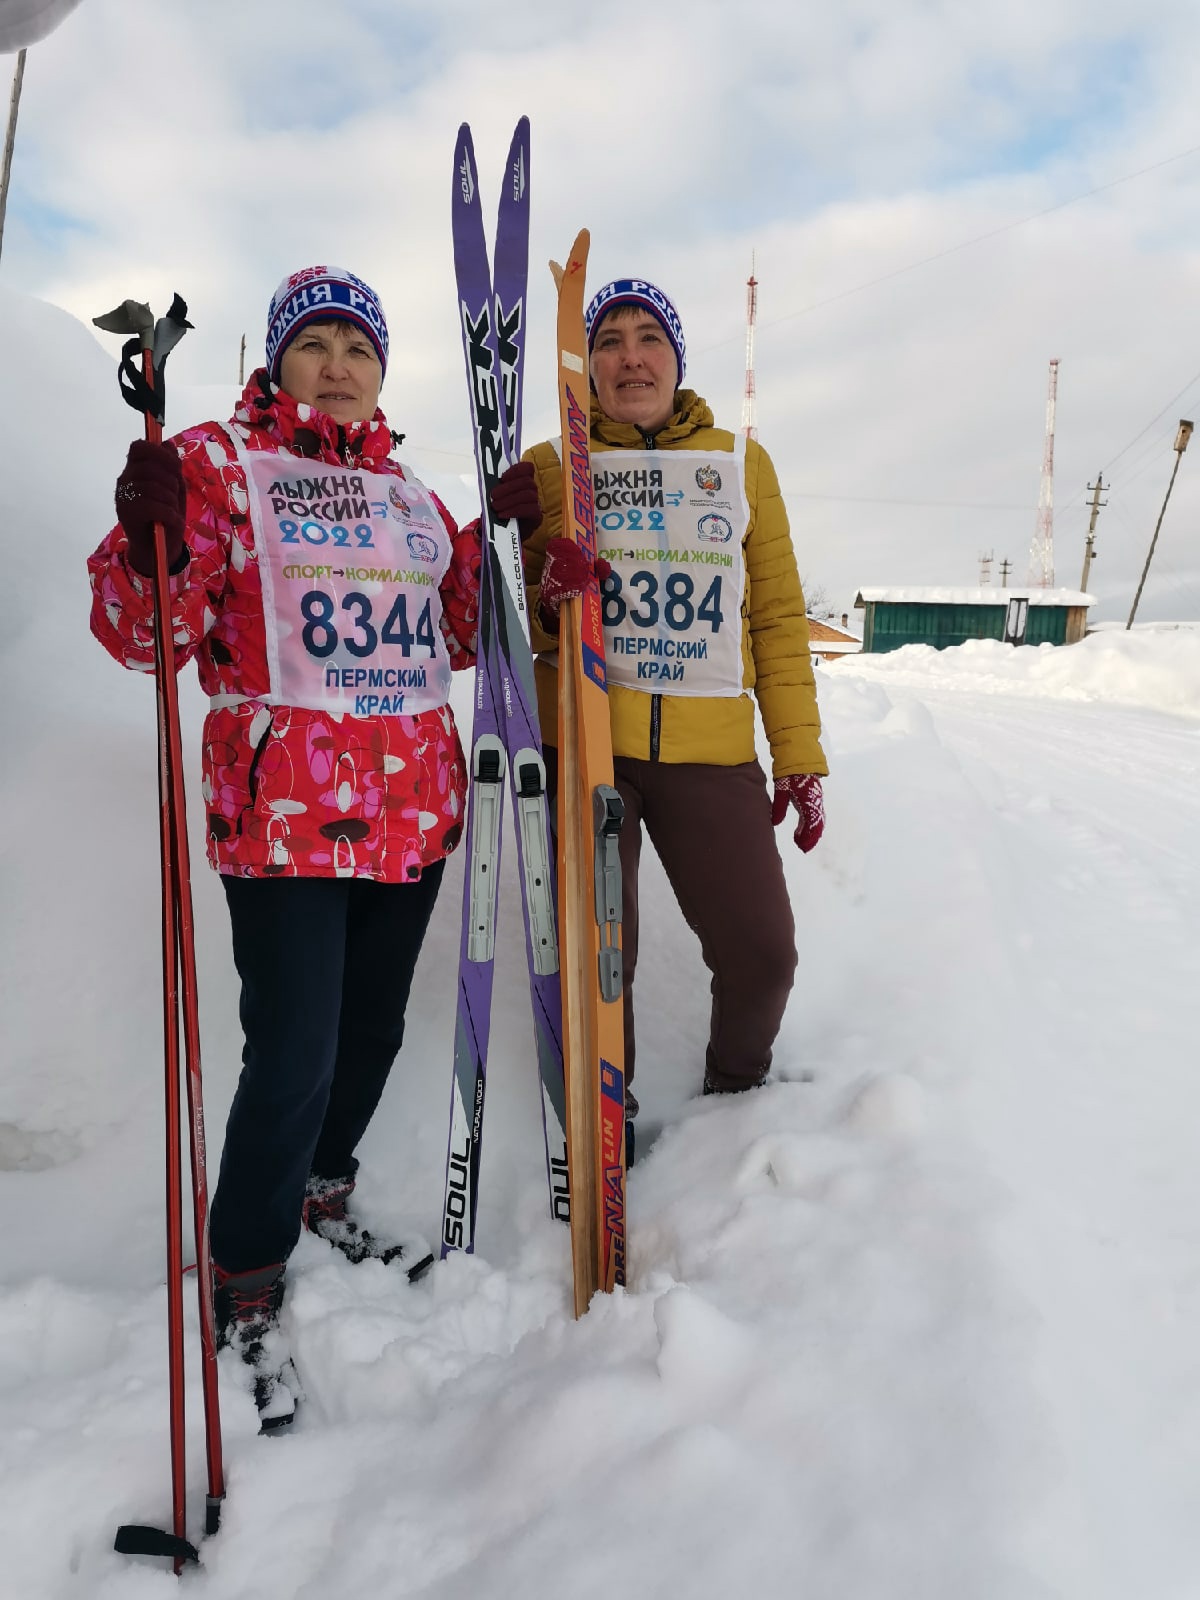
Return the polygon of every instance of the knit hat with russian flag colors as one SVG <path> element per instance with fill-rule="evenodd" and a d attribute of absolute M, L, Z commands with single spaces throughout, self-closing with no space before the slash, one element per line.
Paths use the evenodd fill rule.
<path fill-rule="evenodd" d="M 388 355 L 388 330 L 381 304 L 374 290 L 362 280 L 342 268 L 320 265 L 300 270 L 284 279 L 273 294 L 269 309 L 265 349 L 267 369 L 272 380 L 278 384 L 283 352 L 292 339 L 306 326 L 321 322 L 344 321 L 360 327 L 371 343 L 385 374 Z"/>
<path fill-rule="evenodd" d="M 662 290 L 647 281 L 634 279 L 621 279 L 605 284 L 592 299 L 585 310 L 585 323 L 589 352 L 593 349 L 597 330 L 605 315 L 616 307 L 623 306 L 637 307 L 646 310 L 658 321 L 672 346 L 676 355 L 678 371 L 677 386 L 684 380 L 686 347 L 680 318 L 672 301 Z"/>

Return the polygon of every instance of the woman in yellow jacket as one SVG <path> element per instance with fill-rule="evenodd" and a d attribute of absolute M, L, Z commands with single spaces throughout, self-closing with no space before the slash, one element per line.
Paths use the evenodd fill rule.
<path fill-rule="evenodd" d="M 639 279 L 606 284 L 586 310 L 593 391 L 591 443 L 616 782 L 626 807 L 621 839 L 626 1076 L 632 1080 L 635 1059 L 632 999 L 638 948 L 638 865 L 644 824 L 712 976 L 712 1012 L 704 1092 L 728 1092 L 758 1086 L 765 1077 L 795 971 L 794 923 L 773 830 L 793 804 L 800 815 L 794 841 L 807 852 L 824 828 L 820 777 L 826 773 L 802 590 L 779 486 L 768 454 L 755 442 L 716 427 L 706 401 L 684 387 L 685 345 L 678 313 L 660 289 Z M 556 635 L 561 601 L 582 591 L 590 572 L 583 554 L 561 534 L 561 471 L 557 445 L 543 442 L 527 452 L 526 497 L 513 508 L 522 524 L 534 632 L 541 724 L 551 768 L 557 727 Z M 774 796 L 755 758 L 754 691 L 773 758 Z"/>

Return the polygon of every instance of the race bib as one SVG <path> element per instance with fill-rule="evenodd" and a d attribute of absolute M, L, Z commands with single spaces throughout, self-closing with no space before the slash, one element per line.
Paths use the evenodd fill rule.
<path fill-rule="evenodd" d="M 613 684 L 646 692 L 685 696 L 734 697 L 743 694 L 742 609 L 745 580 L 743 542 L 750 521 L 744 482 L 744 440 L 739 436 L 735 453 L 688 451 L 605 451 L 592 457 L 598 551 L 614 568 L 602 591 L 608 680 Z"/>
<path fill-rule="evenodd" d="M 249 488 L 249 509 L 261 575 L 271 702 L 354 716 L 415 715 L 447 703 L 452 668 L 442 634 L 439 585 L 451 559 L 451 537 L 429 493 L 413 478 L 332 466 L 295 455 L 248 451 L 230 435 Z"/>

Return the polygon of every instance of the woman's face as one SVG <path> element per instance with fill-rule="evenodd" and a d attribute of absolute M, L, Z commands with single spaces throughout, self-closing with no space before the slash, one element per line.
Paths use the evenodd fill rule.
<path fill-rule="evenodd" d="M 614 421 L 635 424 L 647 433 L 654 433 L 672 416 L 678 371 L 676 353 L 659 322 L 650 313 L 627 307 L 617 307 L 603 318 L 594 337 L 590 370 L 597 397 L 605 414 Z"/>
<path fill-rule="evenodd" d="M 372 418 L 376 410 L 382 381 L 382 367 L 371 342 L 361 330 L 349 323 L 333 322 L 308 325 L 288 344 L 281 358 L 280 386 L 297 401 L 308 404 L 344 425 Z"/>

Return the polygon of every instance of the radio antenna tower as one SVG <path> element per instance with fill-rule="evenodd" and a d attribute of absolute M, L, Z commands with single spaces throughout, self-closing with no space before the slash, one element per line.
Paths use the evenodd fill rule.
<path fill-rule="evenodd" d="M 755 407 L 756 400 L 754 362 L 754 348 L 757 307 L 757 281 L 754 271 L 754 254 L 752 251 L 752 263 L 751 274 L 747 282 L 747 314 L 746 371 L 741 430 L 748 440 L 757 438 Z"/>
<path fill-rule="evenodd" d="M 1054 586 L 1053 519 L 1053 497 L 1054 441 L 1059 358 L 1051 358 L 1049 365 L 1049 383 L 1046 416 L 1046 430 L 1037 523 L 1030 554 L 1030 582 L 1034 585 L 1048 588 Z"/>

